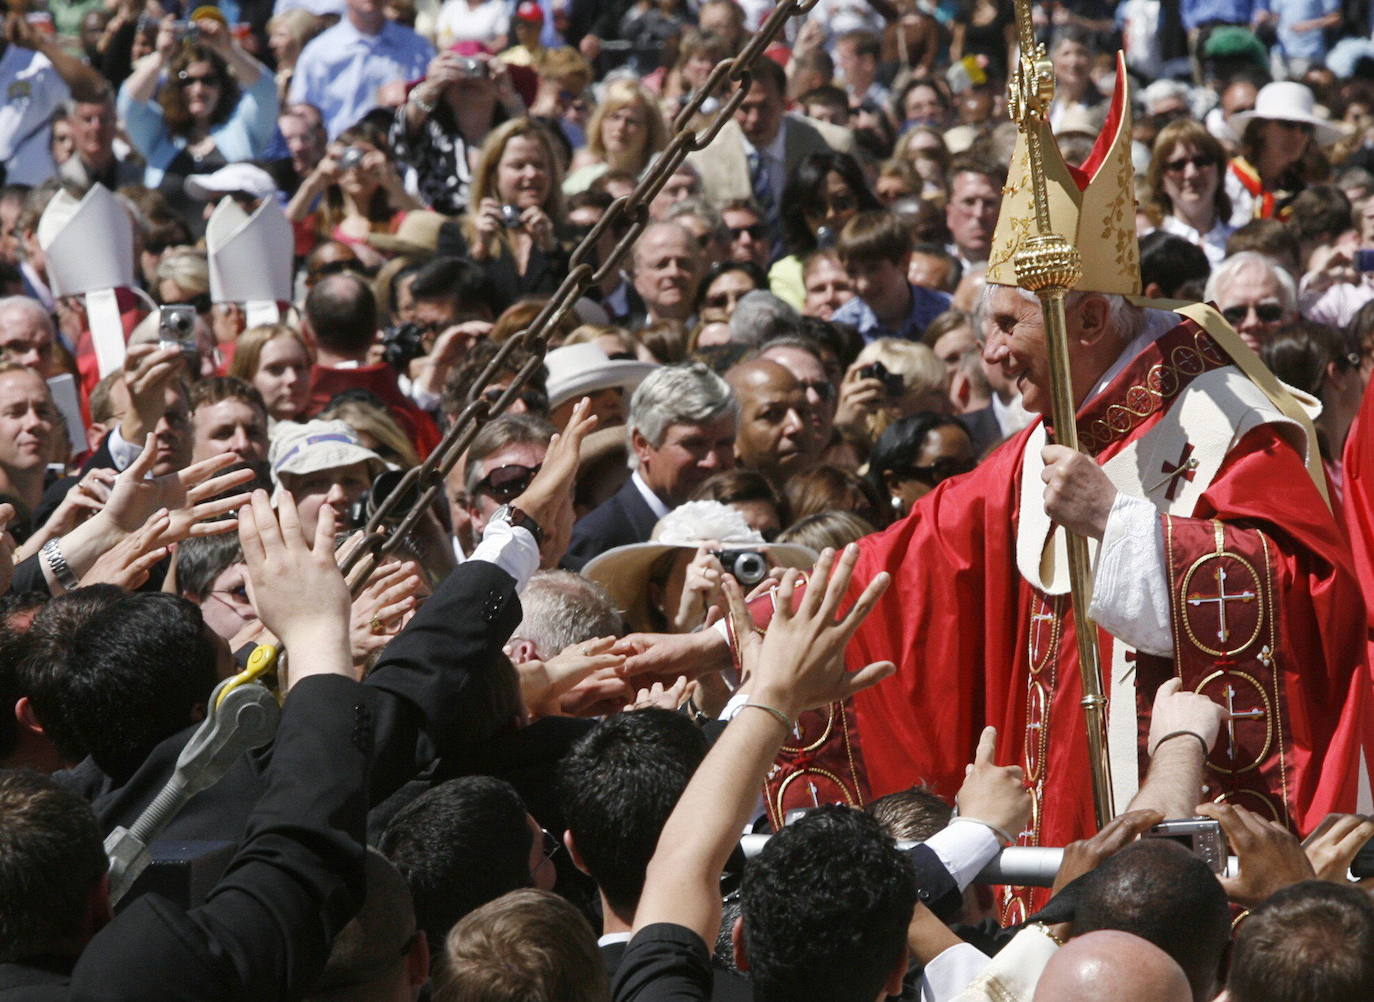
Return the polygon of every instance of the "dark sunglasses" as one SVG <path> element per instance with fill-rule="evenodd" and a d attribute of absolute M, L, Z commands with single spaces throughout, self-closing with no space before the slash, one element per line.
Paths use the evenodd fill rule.
<path fill-rule="evenodd" d="M 1276 323 L 1283 317 L 1283 309 L 1281 305 L 1273 303 L 1264 303 L 1256 305 L 1240 305 L 1231 307 L 1222 311 L 1223 318 L 1233 326 L 1242 322 L 1247 318 L 1249 312 L 1252 308 L 1262 323 Z"/>
<path fill-rule="evenodd" d="M 525 491 L 543 464 L 532 467 L 516 464 L 511 464 L 493 469 L 476 484 L 474 493 L 485 493 L 501 503 L 508 503 Z"/>
<path fill-rule="evenodd" d="M 710 309 L 723 310 L 732 310 L 745 293 L 738 294 L 729 292 L 711 294 L 704 299 L 703 306 Z"/>
<path fill-rule="evenodd" d="M 800 385 L 804 391 L 815 393 L 820 400 L 828 402 L 836 396 L 836 386 L 828 380 L 812 380 L 810 381 L 800 381 Z"/>
<path fill-rule="evenodd" d="M 1205 168 L 1216 166 L 1215 161 L 1202 155 L 1197 155 L 1190 157 L 1183 157 L 1168 161 L 1164 165 L 1164 169 L 1170 173 L 1182 173 L 1190 163 L 1198 172 L 1207 169 Z"/>
<path fill-rule="evenodd" d="M 516 399 L 521 400 L 530 412 L 542 412 L 548 409 L 548 396 L 537 389 L 527 389 L 517 394 Z M 483 392 L 482 398 L 491 404 L 495 404 L 505 392 L 506 387 L 491 387 Z"/>
<path fill-rule="evenodd" d="M 193 75 L 181 70 L 177 76 L 177 83 L 182 88 L 187 88 L 198 83 L 208 87 L 221 87 L 219 78 L 213 74 L 205 74 Z"/>
<path fill-rule="evenodd" d="M 936 485 L 949 478 L 969 472 L 974 469 L 976 462 L 970 459 L 945 458 L 927 466 L 913 466 L 901 471 L 905 477 L 919 480 L 932 486 Z"/>
<path fill-rule="evenodd" d="M 756 241 L 762 241 L 767 235 L 767 229 L 764 223 L 758 223 L 745 227 L 728 227 L 731 241 L 736 241 L 746 234 Z"/>

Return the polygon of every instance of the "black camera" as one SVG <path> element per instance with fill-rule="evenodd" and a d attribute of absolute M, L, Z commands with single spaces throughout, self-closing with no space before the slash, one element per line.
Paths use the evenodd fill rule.
<path fill-rule="evenodd" d="M 500 209 L 504 226 L 509 229 L 519 228 L 523 223 L 521 210 L 516 206 L 512 204 L 503 204 Z"/>
<path fill-rule="evenodd" d="M 1225 874 L 1228 862 L 1228 849 L 1226 839 L 1218 821 L 1203 816 L 1179 819 L 1167 820 L 1147 830 L 1142 837 L 1167 839 L 1179 843 L 1208 865 L 1214 874 Z"/>
<path fill-rule="evenodd" d="M 364 528 L 379 508 L 395 491 L 406 474 L 405 470 L 385 470 L 374 479 L 370 488 L 362 493 L 349 507 L 346 515 L 350 529 Z M 383 523 L 392 526 L 398 524 L 409 512 L 421 494 L 418 478 L 405 492 Z"/>
<path fill-rule="evenodd" d="M 720 561 L 724 570 L 731 575 L 746 589 L 751 588 L 765 579 L 768 575 L 769 565 L 765 554 L 761 551 L 744 549 L 714 551 L 714 554 Z"/>
<path fill-rule="evenodd" d="M 410 362 L 425 355 L 426 351 L 423 342 L 425 328 L 413 323 L 405 323 L 385 328 L 382 333 L 383 343 L 383 360 L 398 372 L 405 373 Z"/>
<path fill-rule="evenodd" d="M 861 379 L 876 379 L 883 383 L 887 396 L 892 398 L 901 397 L 905 390 L 904 378 L 899 374 L 891 373 L 882 362 L 874 362 L 860 368 L 858 374 Z"/>

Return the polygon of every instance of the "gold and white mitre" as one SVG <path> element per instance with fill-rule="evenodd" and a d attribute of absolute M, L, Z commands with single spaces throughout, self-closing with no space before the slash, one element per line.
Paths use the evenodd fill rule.
<path fill-rule="evenodd" d="M 1037 130 L 1043 163 L 1051 231 L 1078 249 L 1082 259 L 1082 276 L 1072 289 L 1136 296 L 1141 292 L 1139 250 L 1135 227 L 1136 206 L 1131 148 L 1133 131 L 1128 78 L 1122 53 L 1118 53 L 1116 83 L 1108 114 L 1089 158 L 1079 167 L 1070 167 L 1064 160 L 1048 122 L 1026 124 L 1017 135 L 986 273 L 986 282 L 1017 287 L 1014 260 L 1026 240 L 1038 235 L 1031 169 L 1031 145 L 1027 129 Z"/>

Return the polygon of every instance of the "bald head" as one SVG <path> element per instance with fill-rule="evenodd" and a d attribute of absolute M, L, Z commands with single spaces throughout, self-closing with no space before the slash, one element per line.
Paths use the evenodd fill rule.
<path fill-rule="evenodd" d="M 814 466 L 823 444 L 816 440 L 804 389 L 792 373 L 776 361 L 760 358 L 735 365 L 725 375 L 740 404 L 740 416 L 736 440 L 736 457 L 740 465 L 759 471 L 780 486 L 786 477 Z"/>
<path fill-rule="evenodd" d="M 645 303 L 651 320 L 668 319 L 686 320 L 690 316 L 698 284 L 704 271 L 704 263 L 700 246 L 688 230 L 676 222 L 661 222 L 648 225 L 633 250 L 634 287 Z"/>
<path fill-rule="evenodd" d="M 1142 938 L 1123 932 L 1104 930 L 1075 937 L 1052 957 L 1038 981 L 1034 998 L 1035 1002 L 1094 1002 L 1109 997 L 1116 1002 L 1191 1002 L 1192 994 L 1188 981 L 1179 965 L 1162 950 Z"/>

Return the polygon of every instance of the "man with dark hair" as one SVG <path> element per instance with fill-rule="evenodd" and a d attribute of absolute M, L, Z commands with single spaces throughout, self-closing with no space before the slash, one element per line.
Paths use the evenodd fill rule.
<path fill-rule="evenodd" d="M 1315 264 L 1314 255 L 1319 249 L 1328 248 L 1353 226 L 1351 201 L 1340 188 L 1334 185 L 1324 184 L 1310 186 L 1298 194 L 1291 204 L 1291 214 L 1286 224 L 1298 242 L 1301 271 L 1308 272 Z"/>
<path fill-rule="evenodd" d="M 246 585 L 246 567 L 237 537 L 231 533 L 188 538 L 178 545 L 175 556 L 176 584 L 182 597 L 199 607 L 206 624 L 213 632 L 227 642 L 232 641 L 246 626 L 257 619 Z"/>
<path fill-rule="evenodd" d="M 807 118 L 839 127 L 848 127 L 850 110 L 848 98 L 844 90 L 831 84 L 824 84 L 809 90 L 800 96 L 798 104 L 802 112 Z"/>
<path fill-rule="evenodd" d="M 564 839 L 575 864 L 595 881 L 601 898 L 602 928 L 600 943 L 608 974 L 613 976 L 628 942 L 648 866 L 663 827 L 708 747 L 704 734 L 684 716 L 660 709 L 652 708 L 609 716 L 573 746 L 558 767 L 558 782 L 567 829 Z"/>
<path fill-rule="evenodd" d="M 544 834 L 510 783 L 488 776 L 470 776 L 450 780 L 434 787 L 400 810 L 390 821 L 379 842 L 379 848 L 404 876 L 414 899 L 417 922 L 431 943 L 441 944 L 454 924 L 470 911 L 513 890 L 531 886 L 551 890 L 555 877 L 551 860 L 545 855 Z"/>
<path fill-rule="evenodd" d="M 1203 249 L 1191 241 L 1179 236 L 1155 230 L 1140 239 L 1140 261 L 1143 296 L 1152 299 L 1169 299 L 1186 298 L 1179 292 L 1185 284 L 1196 283 L 1198 296 L 1211 271 L 1211 266 Z"/>
<path fill-rule="evenodd" d="M 842 228 L 836 248 L 841 262 L 854 285 L 856 295 L 833 312 L 830 320 L 854 325 L 867 341 L 886 336 L 919 341 L 926 325 L 950 307 L 949 294 L 910 283 L 909 277 L 912 255 L 911 232 L 898 216 L 888 211 L 876 210 L 858 213 Z"/>
<path fill-rule="evenodd" d="M 467 498 L 474 535 L 481 535 L 487 522 L 501 506 L 510 503 L 527 488 L 543 463 L 555 429 L 543 419 L 527 414 L 505 414 L 483 427 L 474 438 L 466 454 L 465 464 L 455 466 L 448 479 L 449 489 L 460 488 Z"/>
<path fill-rule="evenodd" d="M 426 354 L 416 362 L 406 391 L 419 406 L 429 411 L 438 410 L 445 384 L 451 372 L 468 358 L 475 344 L 490 333 L 492 321 L 500 312 L 496 293 L 484 270 L 470 260 L 453 256 L 439 256 L 416 268 L 410 283 L 411 321 L 421 329 Z"/>
<path fill-rule="evenodd" d="M 267 430 L 268 416 L 265 404 L 258 390 L 242 380 L 227 376 L 215 376 L 198 382 L 192 387 L 190 400 L 192 449 L 191 462 L 196 462 L 226 452 L 232 452 L 242 461 L 251 464 L 265 464 L 268 448 Z"/>
<path fill-rule="evenodd" d="M 406 397 L 399 387 L 396 371 L 384 363 L 369 363 L 368 354 L 377 334 L 377 310 L 375 298 L 367 282 L 352 273 L 325 276 L 312 288 L 306 299 L 303 329 L 314 338 L 319 355 L 312 369 L 312 390 L 306 417 L 317 415 L 336 394 L 351 388 L 367 389 L 381 399 L 422 458 L 438 443 L 440 435 L 433 419 Z"/>
<path fill-rule="evenodd" d="M 1253 910 L 1241 924 L 1234 944 L 1226 987 L 1230 1002 L 1363 1002 L 1374 997 L 1374 907 L 1363 889 L 1310 880 L 1281 889 Z"/>
<path fill-rule="evenodd" d="M 1218 880 L 1205 863 L 1178 844 L 1162 839 L 1143 839 L 1112 856 L 1083 878 L 1075 898 L 1074 927 L 1075 935 L 1105 929 L 1128 932 L 1155 944 L 1177 962 L 1187 976 L 1195 1002 L 1209 1002 L 1217 993 L 1221 960 L 1230 937 L 1230 917 L 1226 895 Z"/>
<path fill-rule="evenodd" d="M 877 76 L 882 55 L 882 39 L 874 32 L 863 29 L 854 29 L 841 34 L 835 43 L 834 54 L 837 69 L 845 81 L 850 106 L 856 108 L 866 101 L 885 106 L 891 97 Z"/>

